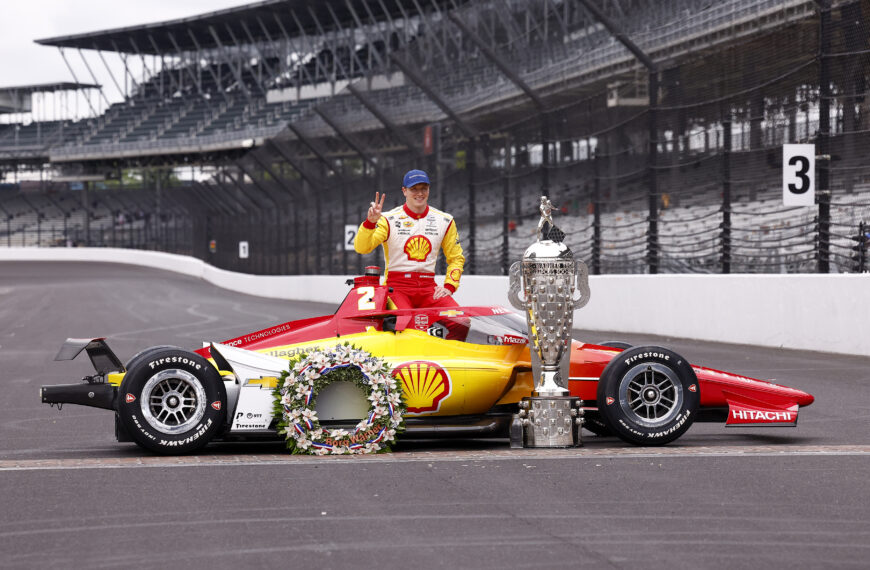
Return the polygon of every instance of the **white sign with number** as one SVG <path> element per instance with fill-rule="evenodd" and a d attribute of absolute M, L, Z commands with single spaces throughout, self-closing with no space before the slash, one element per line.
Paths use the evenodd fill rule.
<path fill-rule="evenodd" d="M 813 206 L 815 202 L 815 144 L 783 144 L 783 205 L 788 206 Z"/>
<path fill-rule="evenodd" d="M 349 224 L 345 224 L 344 229 L 344 250 L 354 251 L 354 242 L 356 234 L 358 230 L 358 225 Z"/>
<path fill-rule="evenodd" d="M 243 259 L 247 259 L 249 256 L 249 245 L 247 241 L 239 241 L 239 258 Z"/>

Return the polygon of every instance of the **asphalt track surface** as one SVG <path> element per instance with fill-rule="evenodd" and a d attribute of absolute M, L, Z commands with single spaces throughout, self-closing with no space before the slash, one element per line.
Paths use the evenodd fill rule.
<path fill-rule="evenodd" d="M 635 448 L 612 438 L 586 437 L 583 448 L 564 450 L 510 450 L 506 441 L 402 442 L 394 453 L 360 458 L 288 456 L 280 444 L 213 444 L 195 456 L 160 458 L 114 438 L 111 411 L 68 405 L 60 412 L 38 402 L 39 385 L 76 382 L 92 370 L 84 354 L 71 363 L 52 361 L 66 337 L 104 336 L 123 361 L 147 346 L 169 344 L 195 349 L 205 340 L 223 340 L 289 320 L 332 312 L 335 307 L 256 298 L 226 291 L 199 280 L 157 270 L 113 264 L 0 262 L 0 568 L 354 568 L 576 568 L 867 568 L 870 557 L 870 358 L 623 335 L 618 340 L 669 346 L 696 363 L 780 382 L 813 393 L 818 401 L 801 412 L 797 428 L 726 428 L 717 424 L 696 424 L 678 442 L 662 448 Z M 595 342 L 618 339 L 610 334 L 580 332 L 576 338 Z"/>

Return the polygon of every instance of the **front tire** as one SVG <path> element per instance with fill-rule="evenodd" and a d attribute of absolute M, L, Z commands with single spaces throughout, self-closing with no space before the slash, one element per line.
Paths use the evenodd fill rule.
<path fill-rule="evenodd" d="M 606 425 L 621 439 L 629 443 L 646 446 L 664 445 L 677 439 L 690 427 L 696 417 L 700 402 L 700 393 L 697 378 L 690 364 L 679 355 L 667 349 L 653 346 L 642 346 L 628 349 L 615 356 L 605 368 L 599 381 L 597 397 L 599 414 Z"/>
<path fill-rule="evenodd" d="M 159 453 L 176 455 L 188 453 L 202 448 L 224 427 L 226 412 L 226 395 L 225 388 L 218 372 L 207 360 L 197 354 L 173 347 L 159 347 L 142 353 L 131 361 L 120 387 L 118 402 L 118 418 L 132 440 L 145 449 Z"/>

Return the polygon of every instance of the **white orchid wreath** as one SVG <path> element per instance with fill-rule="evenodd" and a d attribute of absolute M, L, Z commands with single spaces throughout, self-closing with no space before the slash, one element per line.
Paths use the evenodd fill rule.
<path fill-rule="evenodd" d="M 316 350 L 298 356 L 290 360 L 288 371 L 282 373 L 282 379 L 275 392 L 275 415 L 279 417 L 279 434 L 284 435 L 288 449 L 297 454 L 363 454 L 388 451 L 396 436 L 404 427 L 403 415 L 407 407 L 402 399 L 401 384 L 392 376 L 390 368 L 384 361 L 365 351 L 346 344 L 339 344 L 328 350 Z M 357 424 L 353 430 L 322 428 L 315 410 L 316 398 L 321 389 L 335 381 L 349 381 L 363 390 L 371 406 L 368 415 Z"/>

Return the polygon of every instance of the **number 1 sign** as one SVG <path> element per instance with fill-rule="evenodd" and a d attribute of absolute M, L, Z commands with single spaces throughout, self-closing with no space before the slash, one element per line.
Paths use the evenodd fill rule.
<path fill-rule="evenodd" d="M 813 206 L 815 202 L 815 144 L 783 144 L 783 205 L 788 206 Z"/>

